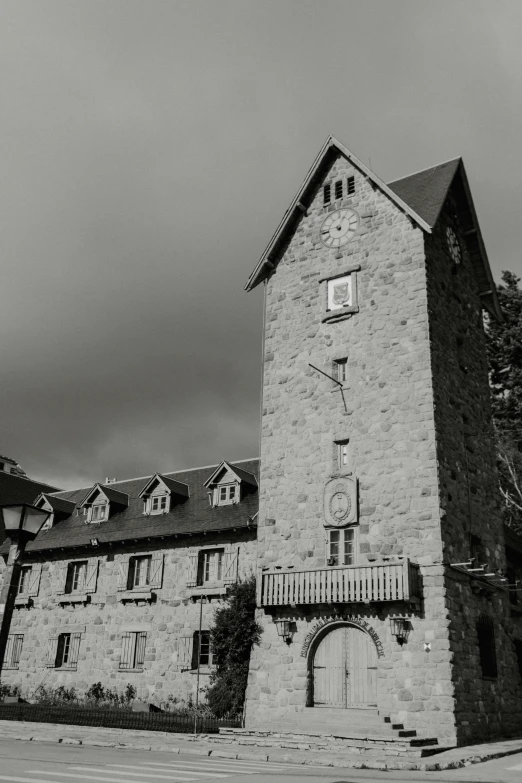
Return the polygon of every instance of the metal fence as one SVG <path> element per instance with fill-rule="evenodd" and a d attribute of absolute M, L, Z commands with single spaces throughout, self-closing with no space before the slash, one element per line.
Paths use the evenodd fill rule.
<path fill-rule="evenodd" d="M 196 721 L 193 715 L 181 715 L 158 712 L 136 712 L 120 709 L 102 709 L 67 706 L 57 706 L 19 703 L 19 704 L 0 704 L 0 720 L 26 721 L 72 725 L 182 733 L 218 733 L 220 727 L 241 728 L 241 717 L 229 717 L 220 719 L 206 716 L 198 716 Z"/>

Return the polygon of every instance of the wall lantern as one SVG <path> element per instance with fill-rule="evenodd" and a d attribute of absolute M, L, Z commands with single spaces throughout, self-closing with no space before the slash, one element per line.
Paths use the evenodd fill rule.
<path fill-rule="evenodd" d="M 91 546 L 96 547 L 99 545 L 99 540 L 96 538 L 91 538 L 90 540 Z"/>
<path fill-rule="evenodd" d="M 406 643 L 411 629 L 411 624 L 407 618 L 403 617 L 392 616 L 390 619 L 391 634 L 395 636 L 399 645 Z"/>
<path fill-rule="evenodd" d="M 288 645 L 292 640 L 292 636 L 291 621 L 285 620 L 274 620 L 276 627 L 278 636 L 282 637 Z"/>

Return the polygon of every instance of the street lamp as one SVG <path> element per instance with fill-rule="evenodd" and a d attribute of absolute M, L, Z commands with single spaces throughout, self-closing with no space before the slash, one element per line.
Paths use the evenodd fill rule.
<path fill-rule="evenodd" d="M 10 540 L 9 552 L 0 593 L 0 674 L 2 669 L 10 628 L 12 614 L 20 577 L 21 561 L 27 540 L 35 537 L 52 512 L 27 504 L 18 504 L 0 505 L 2 511 L 6 533 Z"/>

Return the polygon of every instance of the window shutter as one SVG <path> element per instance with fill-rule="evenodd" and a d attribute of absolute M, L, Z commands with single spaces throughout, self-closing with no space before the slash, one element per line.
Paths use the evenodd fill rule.
<path fill-rule="evenodd" d="M 119 668 L 122 669 L 130 669 L 132 664 L 133 650 L 133 643 L 135 635 L 129 632 L 127 632 L 122 634 L 122 648 L 121 652 Z"/>
<path fill-rule="evenodd" d="M 92 593 L 96 592 L 98 571 L 98 558 L 89 558 L 87 565 L 85 581 L 84 585 L 84 589 L 86 593 Z"/>
<path fill-rule="evenodd" d="M 118 587 L 118 591 L 123 591 L 127 590 L 128 581 L 129 559 L 127 555 L 123 560 L 119 562 L 119 570 Z"/>
<path fill-rule="evenodd" d="M 10 667 L 14 664 L 12 662 L 13 658 L 14 635 L 9 633 L 8 637 L 4 657 L 5 666 Z"/>
<path fill-rule="evenodd" d="M 71 634 L 70 646 L 69 651 L 69 656 L 67 664 L 67 668 L 72 669 L 76 669 L 78 661 L 79 653 L 79 649 L 81 637 L 81 633 L 76 632 Z"/>
<path fill-rule="evenodd" d="M 135 667 L 138 668 L 143 668 L 145 657 L 146 638 L 147 636 L 146 632 L 138 632 L 136 635 L 136 644 Z"/>
<path fill-rule="evenodd" d="M 194 549 L 189 549 L 188 555 L 189 561 L 188 570 L 187 587 L 196 587 L 197 583 L 198 563 L 198 555 L 199 553 L 197 549 L 193 548 Z"/>
<path fill-rule="evenodd" d="M 228 546 L 225 550 L 224 556 L 223 577 L 223 581 L 225 585 L 234 583 L 237 581 L 238 565 L 238 559 L 239 547 L 235 546 Z"/>
<path fill-rule="evenodd" d="M 39 587 L 42 567 L 42 563 L 36 563 L 32 565 L 29 583 L 28 596 L 37 596 L 39 591 Z"/>
<path fill-rule="evenodd" d="M 193 640 L 191 662 L 191 669 L 195 671 L 198 667 L 198 659 L 200 656 L 200 646 L 201 642 L 199 630 L 193 633 Z"/>
<path fill-rule="evenodd" d="M 152 556 L 150 574 L 150 587 L 161 588 L 162 584 L 163 569 L 163 565 L 164 557 L 163 553 L 157 553 Z"/>
<path fill-rule="evenodd" d="M 18 668 L 21 655 L 23 640 L 23 634 L 15 634 L 13 642 L 11 664 L 12 662 L 13 667 Z"/>
<path fill-rule="evenodd" d="M 49 637 L 47 645 L 46 666 L 49 668 L 54 668 L 55 666 L 57 650 L 58 640 L 58 636 Z"/>
<path fill-rule="evenodd" d="M 178 644 L 178 664 L 181 669 L 190 669 L 192 661 L 193 634 L 185 634 L 180 636 Z"/>
<path fill-rule="evenodd" d="M 62 563 L 57 567 L 56 576 L 56 585 L 55 590 L 56 594 L 60 595 L 65 593 L 67 576 L 68 564 L 66 563 Z"/>

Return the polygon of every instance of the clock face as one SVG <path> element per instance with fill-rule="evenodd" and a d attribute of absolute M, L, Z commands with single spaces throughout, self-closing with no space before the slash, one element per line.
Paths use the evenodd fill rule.
<path fill-rule="evenodd" d="M 462 259 L 462 253 L 459 241 L 455 232 L 452 227 L 446 227 L 446 239 L 449 252 L 451 257 L 455 264 L 459 264 Z"/>
<path fill-rule="evenodd" d="M 357 230 L 359 223 L 358 215 L 352 209 L 341 209 L 333 212 L 328 215 L 323 222 L 320 232 L 321 240 L 327 247 L 334 248 L 338 248 L 345 244 L 353 237 Z"/>

